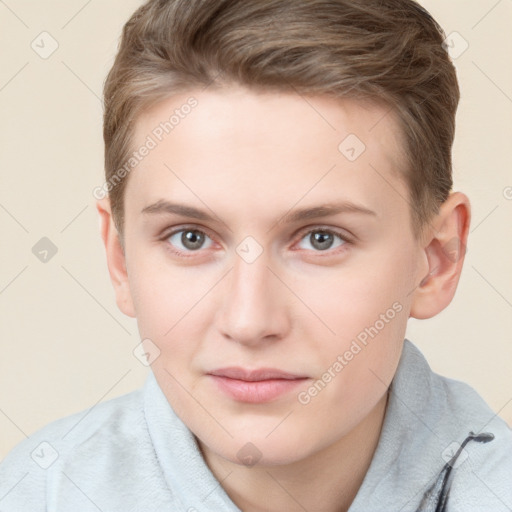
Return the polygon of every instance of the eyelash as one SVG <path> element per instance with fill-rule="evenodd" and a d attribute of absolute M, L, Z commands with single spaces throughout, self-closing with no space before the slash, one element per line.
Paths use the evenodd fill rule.
<path fill-rule="evenodd" d="M 326 233 L 340 238 L 344 243 L 333 250 L 327 249 L 324 251 L 317 250 L 312 252 L 317 253 L 322 257 L 336 255 L 346 250 L 348 246 L 352 244 L 353 240 L 345 234 L 331 228 L 319 226 L 313 228 L 309 227 L 304 229 L 297 236 L 300 243 L 306 236 L 316 232 Z M 160 240 L 165 243 L 166 248 L 174 254 L 184 258 L 190 258 L 195 256 L 195 253 L 200 253 L 201 249 L 194 251 L 182 251 L 176 250 L 168 240 L 169 238 L 178 233 L 189 231 L 193 231 L 206 236 L 215 242 L 214 237 L 210 236 L 205 230 L 192 226 L 182 226 L 179 228 L 166 233 Z M 325 256 L 321 254 L 325 252 Z"/>

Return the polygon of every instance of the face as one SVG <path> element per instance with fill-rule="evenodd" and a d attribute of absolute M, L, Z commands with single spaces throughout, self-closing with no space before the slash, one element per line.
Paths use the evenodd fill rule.
<path fill-rule="evenodd" d="M 192 91 L 161 102 L 138 119 L 134 147 L 141 147 L 149 136 L 157 143 L 130 174 L 125 194 L 125 248 L 130 297 L 142 340 L 161 351 L 151 367 L 172 408 L 203 444 L 229 461 L 243 462 L 247 456 L 264 464 L 284 464 L 304 459 L 351 433 L 382 399 L 396 370 L 411 306 L 411 293 L 420 279 L 420 251 L 411 231 L 407 188 L 398 175 L 402 157 L 397 125 L 386 108 L 353 101 L 275 93 L 258 94 L 239 87 L 220 90 Z M 162 125 L 177 108 L 181 114 L 169 133 L 162 132 Z M 192 96 L 195 100 L 193 108 L 182 108 Z"/>

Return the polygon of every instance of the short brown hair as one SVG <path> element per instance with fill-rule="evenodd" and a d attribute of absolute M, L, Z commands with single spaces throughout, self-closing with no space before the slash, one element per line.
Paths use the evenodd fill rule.
<path fill-rule="evenodd" d="M 399 121 L 406 159 L 402 176 L 408 186 L 413 234 L 418 238 L 423 229 L 449 195 L 453 184 L 451 155 L 459 93 L 455 69 L 443 46 L 444 34 L 437 22 L 414 0 L 250 0 L 149 0 L 136 11 L 124 26 L 117 56 L 104 84 L 104 108 L 105 176 L 108 184 L 130 156 L 134 124 L 141 112 L 158 101 L 199 86 L 212 85 L 218 87 L 232 83 L 263 90 L 295 91 L 307 95 L 325 95 L 378 101 L 389 105 Z M 128 179 L 122 179 L 108 191 L 114 220 L 122 241 L 124 222 L 123 194 Z"/>

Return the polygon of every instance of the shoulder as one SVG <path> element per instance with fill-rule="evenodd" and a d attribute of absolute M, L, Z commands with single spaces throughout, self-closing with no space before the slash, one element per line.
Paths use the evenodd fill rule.
<path fill-rule="evenodd" d="M 21 505 L 33 511 L 46 510 L 46 499 L 48 487 L 58 474 L 62 476 L 62 470 L 74 461 L 95 457 L 100 458 L 113 449 L 113 443 L 129 446 L 141 438 L 140 431 L 144 428 L 143 401 L 143 390 L 140 389 L 119 397 L 100 403 L 82 411 L 55 421 L 43 427 L 17 445 L 0 463 L 0 510 L 19 510 Z"/>
<path fill-rule="evenodd" d="M 417 415 L 423 418 L 441 430 L 446 431 L 463 433 L 468 429 L 478 433 L 486 427 L 492 427 L 505 439 L 512 437 L 512 431 L 502 419 L 493 411 L 476 390 L 466 383 L 437 374 L 430 367 L 427 361 L 418 348 L 406 339 L 401 361 L 393 383 L 397 393 L 411 401 L 409 405 Z"/>
<path fill-rule="evenodd" d="M 460 438 L 454 439 L 446 449 L 445 460 L 449 463 L 448 457 L 457 450 L 461 450 L 456 462 L 452 463 L 453 479 L 448 502 L 448 510 L 497 511 L 512 511 L 512 430 L 472 387 L 462 382 L 435 375 L 435 380 L 444 390 L 446 416 L 453 416 L 452 422 L 458 424 L 461 431 L 465 428 L 467 436 L 474 434 L 475 439 L 482 438 L 488 442 L 473 440 L 464 445 Z"/>
<path fill-rule="evenodd" d="M 451 465 L 451 486 L 448 502 L 448 510 L 497 511 L 512 511 L 512 430 L 483 399 L 478 392 L 466 383 L 442 376 L 432 371 L 421 353 L 411 344 L 406 344 L 409 370 L 409 385 L 416 388 L 422 399 L 416 410 L 423 422 L 430 426 L 432 451 L 441 455 L 442 463 Z M 455 462 L 450 458 L 460 450 Z M 477 441 L 478 437 L 488 442 Z M 415 377 L 417 382 L 411 383 Z M 464 441 L 470 437 L 469 443 Z"/>

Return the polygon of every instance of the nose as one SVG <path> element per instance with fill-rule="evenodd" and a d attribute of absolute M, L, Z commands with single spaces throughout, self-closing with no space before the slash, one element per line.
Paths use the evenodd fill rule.
<path fill-rule="evenodd" d="M 263 343 L 274 342 L 284 337 L 290 328 L 290 323 L 286 298 L 286 288 L 268 267 L 268 262 L 264 252 L 255 262 L 248 263 L 236 254 L 234 256 L 234 266 L 225 279 L 220 291 L 219 308 L 216 316 L 217 328 L 225 338 L 249 346 L 258 346 Z"/>

